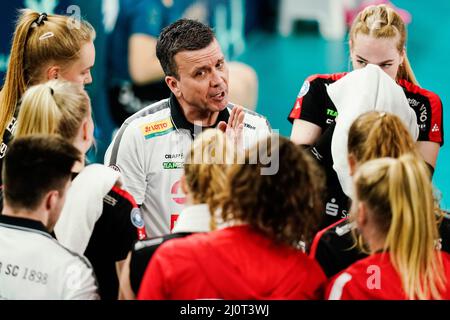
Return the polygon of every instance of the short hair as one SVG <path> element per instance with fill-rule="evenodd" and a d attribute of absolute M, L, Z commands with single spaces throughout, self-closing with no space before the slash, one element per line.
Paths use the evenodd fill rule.
<path fill-rule="evenodd" d="M 187 19 L 180 19 L 163 29 L 158 39 L 156 49 L 156 53 L 166 76 L 173 76 L 178 78 L 178 68 L 175 62 L 174 56 L 181 51 L 191 51 L 203 49 L 210 45 L 214 41 L 215 37 L 213 30 L 208 26 L 198 21 Z"/>
<path fill-rule="evenodd" d="M 80 161 L 81 156 L 79 150 L 62 138 L 57 135 L 35 135 L 21 138 L 16 138 L 9 147 L 4 162 L 2 172 L 2 176 L 4 184 L 4 197 L 10 207 L 32 210 L 36 209 L 46 193 L 52 190 L 56 190 L 61 191 L 71 176 L 72 167 L 76 161 Z"/>

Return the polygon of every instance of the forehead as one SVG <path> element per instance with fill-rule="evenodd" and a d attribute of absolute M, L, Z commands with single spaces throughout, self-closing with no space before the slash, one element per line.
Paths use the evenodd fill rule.
<path fill-rule="evenodd" d="M 385 60 L 392 59 L 399 54 L 397 47 L 399 40 L 399 36 L 394 37 L 390 38 L 376 38 L 369 35 L 359 34 L 355 38 L 353 44 L 353 49 L 354 53 L 366 59 Z"/>
<path fill-rule="evenodd" d="M 179 70 L 192 70 L 200 67 L 207 66 L 211 66 L 216 65 L 217 61 L 224 58 L 222 51 L 218 42 L 214 38 L 214 40 L 210 45 L 205 48 L 199 50 L 187 51 L 182 51 L 176 54 L 174 58 Z"/>
<path fill-rule="evenodd" d="M 94 65 L 95 61 L 95 48 L 93 42 L 89 42 L 82 45 L 79 54 L 79 59 L 76 60 L 75 64 L 77 67 L 84 68 L 92 67 Z"/>

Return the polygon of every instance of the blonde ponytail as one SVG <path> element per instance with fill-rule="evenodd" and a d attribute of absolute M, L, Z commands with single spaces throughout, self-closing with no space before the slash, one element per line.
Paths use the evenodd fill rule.
<path fill-rule="evenodd" d="M 81 126 L 84 119 L 90 115 L 90 101 L 88 96 L 81 85 L 64 81 L 57 80 L 53 80 L 44 84 L 33 86 L 26 91 L 23 96 L 18 119 L 18 124 L 15 136 L 18 137 L 35 134 L 58 134 L 69 141 L 73 142 Z"/>
<path fill-rule="evenodd" d="M 384 251 L 389 252 L 391 261 L 401 280 L 407 299 L 441 299 L 440 292 L 446 288 L 446 281 L 441 256 L 435 246 L 435 242 L 438 238 L 437 222 L 435 214 L 436 203 L 434 198 L 428 170 L 423 161 L 416 156 L 406 155 L 398 159 L 384 158 L 370 161 L 362 165 L 355 175 L 355 187 L 358 201 L 362 201 L 366 204 L 374 222 L 374 227 L 380 236 L 385 238 Z"/>
<path fill-rule="evenodd" d="M 376 38 L 394 38 L 399 36 L 399 41 L 397 45 L 397 49 L 402 56 L 405 51 L 404 58 L 404 62 L 400 66 L 397 75 L 397 80 L 406 80 L 416 85 L 419 85 L 411 66 L 405 50 L 407 38 L 406 26 L 401 17 L 392 7 L 383 4 L 379 5 L 369 6 L 359 13 L 355 19 L 350 30 L 350 36 L 351 44 L 354 43 L 357 35 L 362 34 Z"/>

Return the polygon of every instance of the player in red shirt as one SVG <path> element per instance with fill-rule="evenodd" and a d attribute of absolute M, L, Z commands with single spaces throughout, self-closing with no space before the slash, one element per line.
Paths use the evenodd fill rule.
<path fill-rule="evenodd" d="M 300 248 L 300 242 L 309 239 L 318 223 L 321 215 L 321 194 L 323 190 L 323 181 L 322 176 L 314 162 L 303 150 L 284 138 L 273 136 L 269 145 L 272 149 L 271 153 L 265 152 L 270 160 L 269 164 L 263 166 L 261 155 L 264 150 L 255 145 L 245 157 L 245 164 L 234 164 L 229 167 L 223 192 L 217 194 L 218 208 L 220 208 L 225 225 L 210 233 L 198 234 L 166 242 L 156 251 L 145 273 L 138 295 L 138 299 L 321 299 L 325 275 L 316 262 L 307 256 Z M 274 164 L 278 164 L 278 170 L 272 174 L 262 174 L 264 169 Z"/>
<path fill-rule="evenodd" d="M 372 255 L 355 263 L 331 280 L 325 296 L 329 299 L 382 299 L 386 300 L 421 299 L 450 299 L 450 255 L 436 248 L 438 235 L 437 220 L 435 216 L 436 205 L 428 169 L 417 156 L 406 155 L 397 159 L 385 158 L 369 161 L 360 167 L 354 177 L 355 195 L 351 217 L 355 221 L 362 238 L 360 245 L 366 248 Z"/>

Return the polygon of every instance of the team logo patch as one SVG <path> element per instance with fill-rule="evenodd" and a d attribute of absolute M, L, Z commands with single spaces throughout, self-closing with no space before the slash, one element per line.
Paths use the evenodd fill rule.
<path fill-rule="evenodd" d="M 118 165 L 112 164 L 108 166 L 110 167 L 110 168 L 116 171 L 121 172 L 120 167 Z"/>
<path fill-rule="evenodd" d="M 298 98 L 302 98 L 303 97 L 309 92 L 310 87 L 310 83 L 309 81 L 305 81 L 298 95 Z"/>
<path fill-rule="evenodd" d="M 140 213 L 140 212 L 139 208 L 133 208 L 131 211 L 131 221 L 133 225 L 137 228 L 143 228 L 144 226 L 144 221 Z"/>
<path fill-rule="evenodd" d="M 174 128 L 170 118 L 168 118 L 163 120 L 149 123 L 145 124 L 140 127 L 142 133 L 145 137 L 145 139 L 148 139 L 159 136 L 164 135 L 174 130 Z"/>

